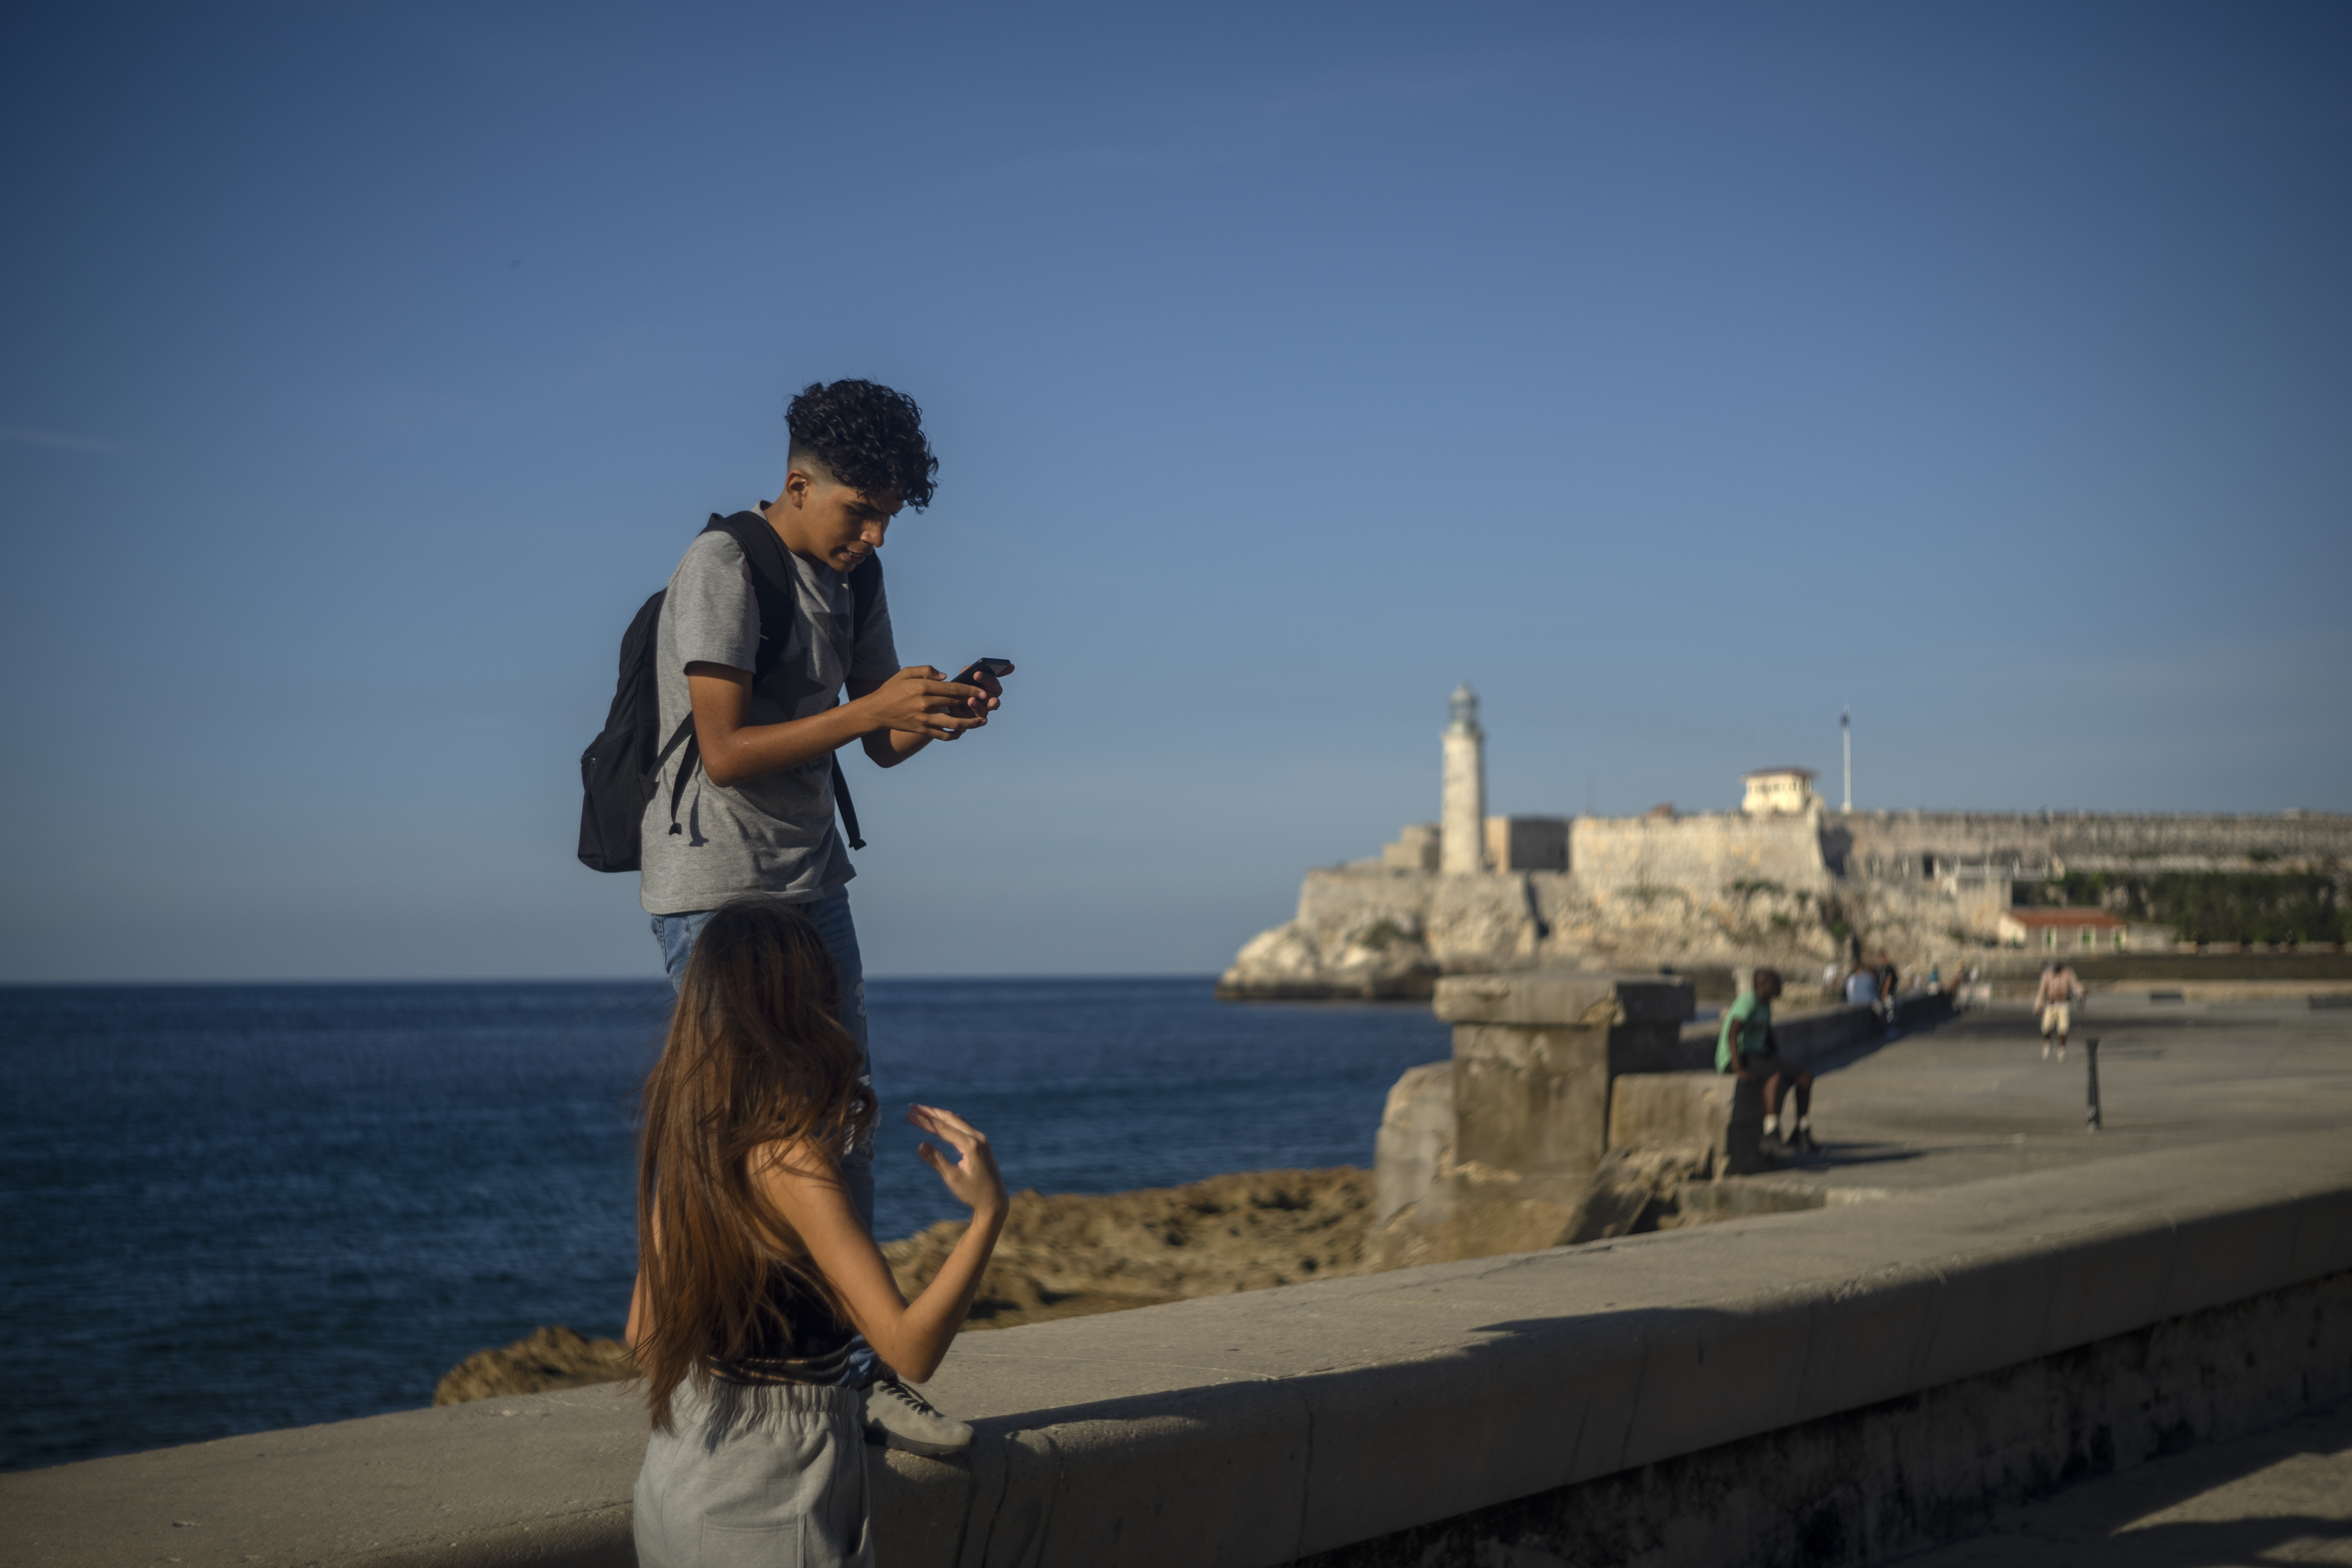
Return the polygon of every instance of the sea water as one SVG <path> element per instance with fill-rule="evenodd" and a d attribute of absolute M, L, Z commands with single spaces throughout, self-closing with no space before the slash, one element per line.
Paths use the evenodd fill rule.
<path fill-rule="evenodd" d="M 558 1322 L 590 1335 L 618 1335 L 634 1268 L 634 1097 L 658 1048 L 670 995 L 661 983 L 0 988 L 0 1321 L 16 1358 L 0 1426 L 0 1468 L 9 1469 L 428 1405 L 439 1375 L 467 1355 Z M 896 1237 L 961 1212 L 915 1155 L 916 1135 L 896 1118 L 910 1100 L 947 1106 L 988 1132 L 1013 1187 L 1099 1193 L 1182 1183 L 1233 1170 L 1369 1163 L 1385 1089 L 1407 1067 L 1446 1055 L 1446 1035 L 1423 1006 L 1219 1004 L 1201 979 L 871 981 L 874 1066 L 886 1115 L 877 1162 L 877 1233 Z"/>

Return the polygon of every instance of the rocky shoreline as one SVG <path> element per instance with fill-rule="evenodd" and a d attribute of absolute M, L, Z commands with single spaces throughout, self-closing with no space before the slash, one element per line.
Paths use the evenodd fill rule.
<path fill-rule="evenodd" d="M 964 1329 L 984 1330 L 1361 1273 L 1374 1189 L 1371 1173 L 1349 1166 L 1318 1170 L 1278 1170 L 1223 1175 L 1189 1185 L 1104 1194 L 1014 1194 L 1007 1224 Z M 572 1387 L 632 1377 L 635 1371 L 624 1345 L 554 1325 L 499 1349 L 484 1349 L 449 1371 L 436 1388 L 435 1405 Z M 944 1221 L 882 1248 L 903 1290 L 911 1296 L 931 1279 L 964 1228 L 961 1222 Z"/>
<path fill-rule="evenodd" d="M 1232 1173 L 1185 1185 L 1102 1194 L 1018 1194 L 963 1331 L 982 1331 L 1412 1267 L 1429 1258 L 1414 1234 L 1374 1227 L 1374 1173 L 1344 1167 Z M 1611 1152 L 1557 1234 L 1514 1237 L 1512 1247 L 1578 1244 L 1735 1216 L 1715 1205 L 1685 1213 L 1681 1198 L 1717 1173 L 1705 1150 L 1639 1147 Z M 621 1343 L 552 1325 L 502 1348 L 478 1351 L 440 1379 L 434 1405 L 569 1388 L 633 1377 L 636 1369 Z M 962 1222 L 944 1221 L 882 1247 L 902 1290 L 910 1297 L 928 1284 L 963 1231 Z"/>
<path fill-rule="evenodd" d="M 548 1392 L 635 1377 L 636 1369 L 625 1344 L 609 1338 L 588 1339 L 564 1325 L 537 1328 L 530 1335 L 501 1348 L 481 1350 L 455 1366 L 438 1381 L 432 1405 L 437 1407 L 504 1395 Z"/>

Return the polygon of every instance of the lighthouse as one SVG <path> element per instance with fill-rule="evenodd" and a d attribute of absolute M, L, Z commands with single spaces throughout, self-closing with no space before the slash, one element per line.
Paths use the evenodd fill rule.
<path fill-rule="evenodd" d="M 1483 758 L 1484 734 L 1478 721 L 1478 699 L 1466 682 L 1457 688 L 1451 700 L 1451 720 L 1444 736 L 1444 764 L 1439 868 L 1444 873 L 1474 873 L 1486 870 Z"/>

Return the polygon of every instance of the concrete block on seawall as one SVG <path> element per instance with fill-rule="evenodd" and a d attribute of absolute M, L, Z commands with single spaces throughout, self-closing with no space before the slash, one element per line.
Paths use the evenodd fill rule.
<path fill-rule="evenodd" d="M 1741 1080 L 1731 1075 L 1693 1071 L 1628 1075 L 1612 1083 L 1609 1113 L 1609 1143 L 1613 1149 L 1634 1145 L 1693 1145 L 1719 1149 L 1739 1109 Z M 1760 1100 L 1754 1116 L 1760 1121 Z"/>
<path fill-rule="evenodd" d="M 1423 1201 L 1454 1157 L 1454 1109 L 1453 1064 L 1450 1060 L 1425 1064 L 1409 1069 L 1390 1090 L 1376 1142 L 1376 1181 L 1373 1227 L 1384 1226 L 1402 1210 Z"/>
<path fill-rule="evenodd" d="M 1689 982 L 1654 974 L 1622 975 L 1575 969 L 1533 969 L 1503 973 L 1448 977 L 1436 983 L 1433 1005 L 1436 1017 L 1448 1022 L 1545 1026 L 1610 1026 L 1620 1024 L 1671 1023 L 1678 1026 L 1696 1015 L 1695 996 Z"/>
<path fill-rule="evenodd" d="M 1635 1146 L 1696 1148 L 1712 1152 L 1718 1169 L 1731 1174 L 1746 1174 L 1767 1168 L 1761 1153 L 1762 1090 L 1760 1084 L 1711 1070 L 1628 1074 L 1612 1080 L 1607 1140 L 1612 1150 Z"/>
<path fill-rule="evenodd" d="M 1412 1069 L 1391 1090 L 1379 1139 L 1376 1213 L 1365 1256 L 1375 1268 L 1553 1246 L 1573 1228 L 1608 1142 L 1609 1082 L 1625 1060 L 1670 1056 L 1695 1005 L 1689 984 L 1667 977 L 1553 969 L 1447 978 L 1437 984 L 1435 1015 L 1454 1024 L 1452 1060 Z"/>

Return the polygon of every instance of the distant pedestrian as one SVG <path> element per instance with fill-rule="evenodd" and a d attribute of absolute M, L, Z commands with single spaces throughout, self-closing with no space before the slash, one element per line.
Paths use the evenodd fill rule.
<path fill-rule="evenodd" d="M 2042 1058 L 2050 1059 L 2054 1037 L 2057 1061 L 2065 1061 L 2072 1005 L 2084 994 L 2074 971 L 2063 961 L 2053 961 L 2044 965 L 2035 1000 L 2041 1010 L 2041 1031 L 2042 1037 Z"/>
<path fill-rule="evenodd" d="M 1894 1024 L 1899 983 L 1899 972 L 1888 953 L 1882 950 L 1879 954 L 1875 974 L 1877 1000 L 1883 1016 L 1891 1027 Z"/>
<path fill-rule="evenodd" d="M 1877 976 L 1872 971 L 1858 966 L 1846 975 L 1843 995 L 1849 1005 L 1875 1005 L 1878 991 Z"/>
<path fill-rule="evenodd" d="M 1762 1081 L 1765 1101 L 1764 1137 L 1780 1138 L 1790 1152 L 1817 1149 L 1811 1129 L 1809 1110 L 1814 1076 L 1780 1058 L 1771 1023 L 1771 1002 L 1782 993 L 1782 980 L 1775 969 L 1760 968 L 1754 972 L 1752 990 L 1742 993 L 1725 1015 L 1719 1034 L 1716 1069 L 1744 1081 Z M 1794 1107 L 1783 1128 L 1780 1113 L 1784 1086 L 1794 1086 Z"/>
<path fill-rule="evenodd" d="M 919 1153 L 972 1219 L 929 1284 L 908 1304 L 850 1194 L 841 1165 L 850 1149 L 869 1146 L 877 1111 L 857 1039 L 840 1021 L 841 975 L 815 924 L 787 901 L 762 896 L 729 901 L 709 915 L 685 965 L 666 1048 L 645 1085 L 637 1194 L 640 1264 L 628 1316 L 626 1339 L 645 1379 L 653 1428 L 634 1493 L 635 1560 L 645 1568 L 756 1562 L 782 1568 L 869 1568 L 874 1562 L 867 1451 L 856 1363 L 871 1350 L 916 1383 L 931 1376 L 969 1311 L 1007 1213 L 1006 1190 L 985 1137 L 949 1110 L 913 1106 L 907 1121 L 955 1150 L 954 1159 L 926 1143 Z"/>

